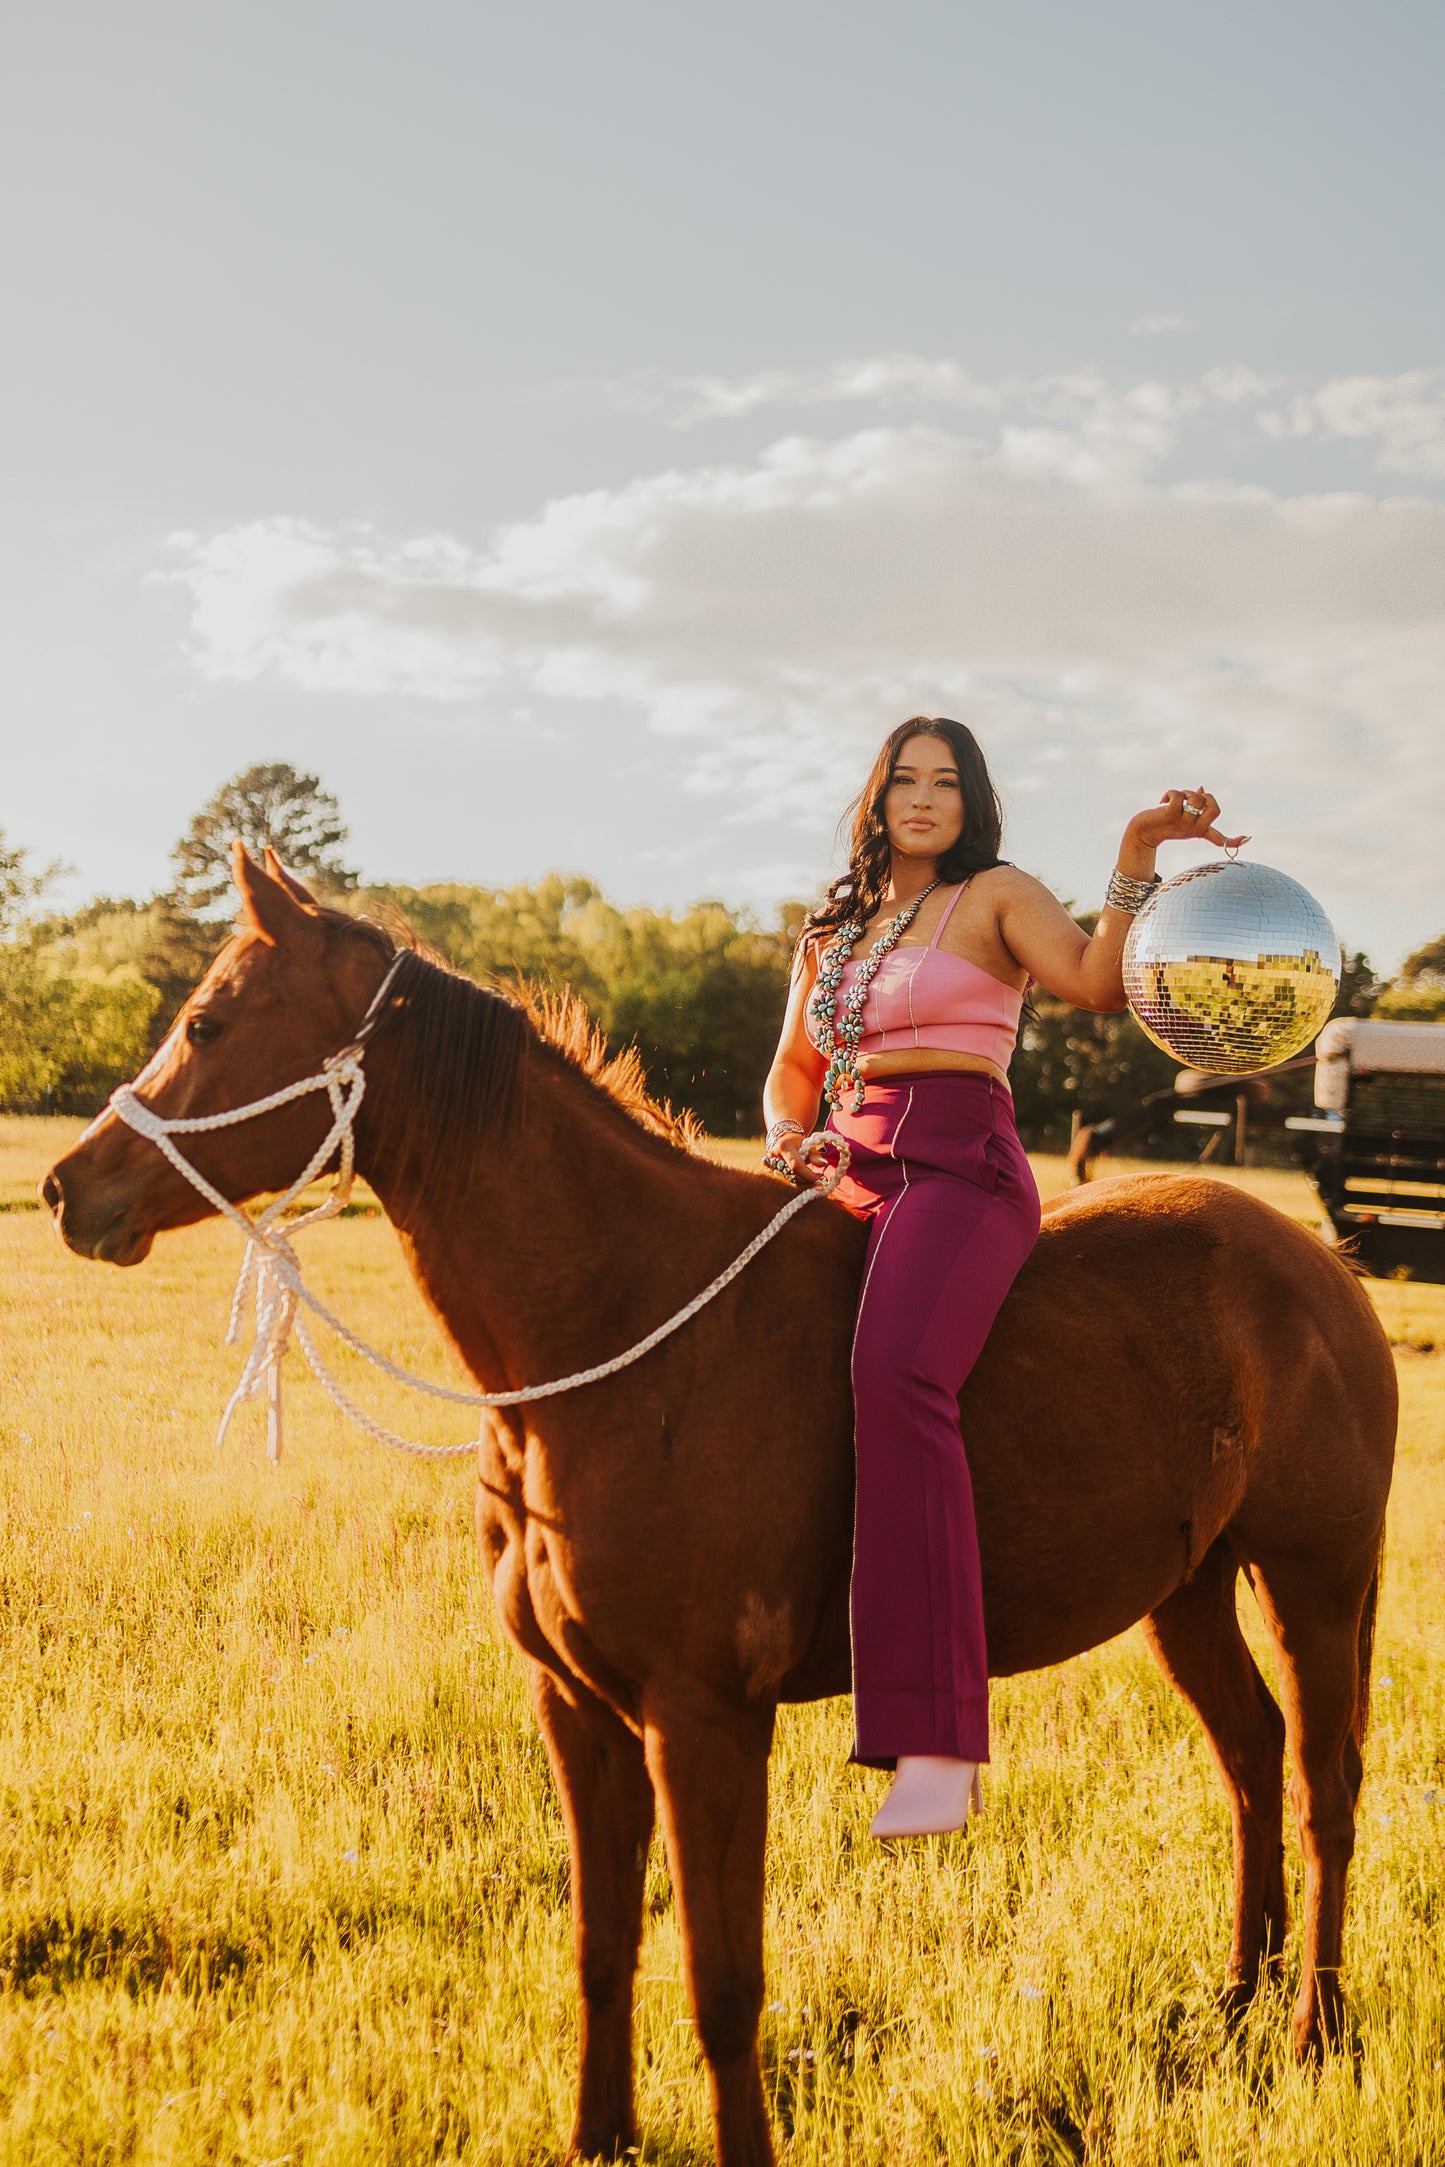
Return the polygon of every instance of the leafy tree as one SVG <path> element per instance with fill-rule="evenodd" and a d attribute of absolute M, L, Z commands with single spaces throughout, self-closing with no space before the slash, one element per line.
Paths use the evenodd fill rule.
<path fill-rule="evenodd" d="M 442 955 L 452 966 L 480 980 L 501 984 L 521 976 L 543 986 L 570 987 L 581 995 L 601 1021 L 606 985 L 597 968 L 598 927 L 618 916 L 592 881 L 551 874 L 535 885 L 520 884 L 503 890 L 458 883 L 433 884 L 422 888 L 373 885 L 357 893 L 357 907 L 383 918 L 397 914 L 419 940 Z"/>
<path fill-rule="evenodd" d="M 1445 932 L 1408 956 L 1399 975 L 1400 979 L 1428 986 L 1440 990 L 1445 990 Z"/>
<path fill-rule="evenodd" d="M 155 1045 L 164 1037 L 177 1011 L 223 944 L 229 930 L 224 921 L 192 919 L 172 898 L 161 896 L 142 903 L 126 898 L 98 897 L 75 913 L 38 920 L 29 931 L 30 948 L 52 971 L 71 976 L 112 978 L 123 973 L 145 980 L 157 993 L 151 1025 Z"/>
<path fill-rule="evenodd" d="M 1375 1015 L 1395 1020 L 1445 1021 L 1445 934 L 1441 934 L 1407 957 L 1395 979 L 1379 994 L 1372 1011 Z"/>
<path fill-rule="evenodd" d="M 702 903 L 680 917 L 646 911 L 627 912 L 618 930 L 618 968 L 610 976 L 603 1018 L 613 1043 L 637 1042 L 652 1087 L 678 1106 L 691 1108 L 713 1134 L 755 1134 L 760 1127 L 762 1086 L 774 1051 L 787 991 L 792 946 L 785 932 L 764 930 L 718 903 Z"/>
<path fill-rule="evenodd" d="M 160 1029 L 209 962 L 220 935 L 196 925 L 162 898 L 147 904 L 101 898 L 71 916 L 34 917 L 30 909 L 61 866 L 31 871 L 26 850 L 10 846 L 0 834 L 0 1111 L 94 1113 L 117 1085 L 141 1068 L 161 1036 Z"/>
<path fill-rule="evenodd" d="M 1100 1013 L 1079 1009 L 1035 987 L 1025 1005 L 1017 1050 L 1010 1072 L 1017 1122 L 1022 1139 L 1032 1148 L 1059 1150 L 1067 1148 L 1075 1110 L 1089 1124 L 1132 1113 L 1146 1095 L 1168 1086 L 1179 1066 L 1148 1039 L 1128 1012 Z M 1075 913 L 1080 930 L 1092 934 L 1098 912 Z"/>
<path fill-rule="evenodd" d="M 23 846 L 12 846 L 7 843 L 4 831 L 0 828 L 0 938 L 12 934 L 21 923 L 29 906 L 65 868 L 57 861 L 40 870 L 32 871 L 29 865 L 30 852 Z"/>
<path fill-rule="evenodd" d="M 1074 1110 L 1090 1124 L 1132 1113 L 1147 1095 L 1170 1086 L 1180 1065 L 1150 1041 L 1128 1012 L 1104 1014 L 1081 1010 L 1036 990 L 1025 1011 L 1018 1048 L 1010 1073 L 1019 1132 L 1030 1148 L 1062 1150 L 1068 1146 Z"/>
<path fill-rule="evenodd" d="M 253 766 L 224 784 L 197 814 L 171 854 L 174 873 L 173 899 L 192 916 L 203 917 L 228 908 L 232 892 L 229 849 L 238 837 L 257 857 L 269 844 L 285 864 L 330 901 L 355 889 L 358 875 L 339 855 L 349 836 L 334 795 L 322 789 L 318 776 L 302 773 L 285 762 Z"/>
<path fill-rule="evenodd" d="M 137 1072 L 151 1051 L 151 1023 L 157 1000 L 156 990 L 132 972 L 111 976 L 67 976 L 51 970 L 29 950 L 13 942 L 0 945 L 0 1109 L 24 1113 L 94 1113 L 118 1084 Z"/>
<path fill-rule="evenodd" d="M 421 888 L 368 888 L 355 899 L 363 910 L 401 912 L 415 933 L 459 969 L 502 986 L 520 974 L 544 986 L 569 986 L 583 996 L 612 1047 L 636 1043 L 651 1087 L 678 1107 L 693 1110 L 714 1133 L 755 1134 L 761 1126 L 761 1092 L 781 1021 L 793 945 L 802 917 L 802 905 L 787 906 L 777 929 L 764 929 L 719 903 L 702 903 L 682 914 L 616 909 L 592 882 L 553 875 L 535 885 L 496 890 L 453 884 Z"/>
<path fill-rule="evenodd" d="M 272 839 L 286 859 L 349 907 L 401 919 L 457 969 L 504 987 L 518 977 L 580 992 L 613 1048 L 635 1042 L 653 1089 L 699 1116 L 714 1133 L 753 1134 L 761 1127 L 761 1089 L 779 1028 L 803 905 L 786 904 L 772 927 L 710 901 L 680 913 L 618 909 L 587 879 L 557 876 L 500 890 L 459 883 L 358 889 L 336 855 L 344 838 L 333 804 L 312 778 L 272 768 L 236 778 L 192 827 L 211 816 L 213 882 L 196 886 L 219 902 L 229 891 L 226 833 L 243 832 L 254 849 Z M 43 880 L 0 840 L 0 967 L 0 1107 L 93 1112 L 117 1081 L 138 1069 L 227 935 L 224 921 L 173 895 L 144 902 L 99 897 L 76 913 L 39 919 L 25 915 Z M 1144 1097 L 1172 1083 L 1177 1064 L 1149 1041 L 1129 1014 L 1092 1015 L 1036 990 L 1027 1010 L 1012 1077 L 1020 1129 L 1033 1147 L 1063 1149 L 1075 1108 L 1089 1122 L 1133 1113 Z M 1382 990 L 1364 953 L 1346 956 L 1336 1013 L 1445 1014 L 1444 936 L 1412 955 L 1392 987 Z M 263 826 L 264 792 L 241 803 L 254 780 L 279 775 L 294 781 L 299 797 L 277 796 L 281 812 L 300 806 L 301 833 L 281 817 Z M 1282 1110 L 1302 1110 L 1311 1103 L 1312 1076 L 1304 1069 L 1268 1080 L 1269 1094 Z M 1164 1122 L 1149 1148 L 1177 1158 L 1194 1139 Z M 306 807 L 320 802 L 326 819 L 306 830 Z"/>
<path fill-rule="evenodd" d="M 32 871 L 26 849 L 8 844 L 0 832 L 0 1110 L 19 1112 L 92 1112 L 116 1085 L 142 1065 L 150 1049 L 149 1026 L 158 995 L 134 969 L 89 971 L 77 976 L 60 969 L 38 944 L 40 928 L 29 919 L 29 909 L 62 868 L 57 864 Z"/>

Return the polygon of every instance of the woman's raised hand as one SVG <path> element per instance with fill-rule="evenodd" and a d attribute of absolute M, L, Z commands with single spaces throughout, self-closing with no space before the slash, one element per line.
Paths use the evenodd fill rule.
<path fill-rule="evenodd" d="M 1225 836 L 1215 824 L 1220 816 L 1219 802 L 1201 786 L 1195 789 L 1173 789 L 1165 791 L 1158 805 L 1135 815 L 1128 825 L 1125 835 L 1149 851 L 1168 841 L 1205 839 L 1223 848 L 1238 848 L 1250 839 L 1247 835 Z"/>

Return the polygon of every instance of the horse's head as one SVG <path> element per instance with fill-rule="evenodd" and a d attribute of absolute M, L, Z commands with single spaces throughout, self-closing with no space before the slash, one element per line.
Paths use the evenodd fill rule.
<path fill-rule="evenodd" d="M 247 1105 L 319 1070 L 325 1057 L 349 1043 L 387 968 L 386 944 L 374 929 L 322 908 L 269 850 L 264 869 L 237 843 L 233 850 L 233 874 L 243 904 L 237 931 L 182 1009 L 168 1038 L 136 1081 L 143 1104 L 166 1119 L 193 1118 Z M 45 1177 L 40 1192 L 67 1244 L 80 1255 L 128 1266 L 145 1258 L 157 1233 L 209 1217 L 212 1208 L 155 1148 L 107 1109 Z M 325 1094 L 317 1094 L 241 1124 L 180 1139 L 186 1156 L 216 1189 L 235 1202 L 289 1185 L 325 1137 L 331 1114 Z"/>

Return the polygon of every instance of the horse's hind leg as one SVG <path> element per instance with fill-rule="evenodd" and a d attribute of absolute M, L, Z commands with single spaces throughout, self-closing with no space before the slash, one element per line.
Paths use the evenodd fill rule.
<path fill-rule="evenodd" d="M 1235 1603 L 1238 1559 L 1222 1537 L 1205 1556 L 1193 1578 L 1175 1591 L 1146 1621 L 1145 1631 L 1162 1668 L 1199 1715 L 1228 1796 L 1233 1823 L 1235 1904 L 1232 1947 L 1224 2003 L 1231 2018 L 1243 2013 L 1265 1968 L 1277 1962 L 1285 1937 L 1286 1913 L 1282 1849 L 1284 1720 L 1251 1656 L 1240 1629 Z"/>
<path fill-rule="evenodd" d="M 653 1824 L 654 1801 L 641 1741 L 600 1701 L 579 1684 L 569 1693 L 541 1664 L 530 1664 L 533 1699 L 560 1793 L 571 1854 L 573 1931 L 581 2001 L 579 2095 L 570 2158 L 616 2157 L 635 2141 L 632 2054 L 634 1980 L 640 1944 L 646 1862 Z"/>
<path fill-rule="evenodd" d="M 1355 1840 L 1355 1809 L 1363 1773 L 1361 1754 L 1362 1645 L 1368 1647 L 1366 1613 L 1374 1598 L 1373 1566 L 1367 1559 L 1343 1586 L 1323 1583 L 1318 1561 L 1293 1556 L 1255 1566 L 1255 1591 L 1274 1642 L 1293 1766 L 1291 1790 L 1304 1860 L 1304 1940 L 1301 1983 L 1292 2023 L 1295 2048 L 1300 2057 L 1314 2056 L 1342 2035 L 1343 2004 L 1339 1983 L 1347 1877 Z"/>

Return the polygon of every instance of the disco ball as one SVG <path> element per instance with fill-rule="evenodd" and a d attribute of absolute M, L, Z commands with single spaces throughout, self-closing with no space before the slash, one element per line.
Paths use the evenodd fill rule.
<path fill-rule="evenodd" d="M 1341 957 L 1338 939 L 1320 904 L 1295 880 L 1265 865 L 1221 859 L 1191 869 L 1162 884 L 1133 920 L 1124 950 L 1123 973 L 1128 1005 L 1148 1037 L 1186 1067 L 1227 1075 L 1245 1075 L 1277 1065 L 1309 1045 L 1331 1013 L 1338 988 Z"/>

